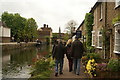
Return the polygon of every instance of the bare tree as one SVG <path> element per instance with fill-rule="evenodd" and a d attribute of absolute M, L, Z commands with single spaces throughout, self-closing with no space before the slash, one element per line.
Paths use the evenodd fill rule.
<path fill-rule="evenodd" d="M 66 29 L 65 27 L 66 32 L 72 36 L 73 31 L 75 30 L 75 26 L 77 25 L 76 21 L 72 20 L 70 20 L 66 25 Z"/>

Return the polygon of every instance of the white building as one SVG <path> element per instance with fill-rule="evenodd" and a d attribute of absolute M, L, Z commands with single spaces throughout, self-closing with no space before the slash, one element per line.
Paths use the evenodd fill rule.
<path fill-rule="evenodd" d="M 0 43 L 5 43 L 10 42 L 11 34 L 11 29 L 7 27 L 4 25 L 3 24 L 0 20 Z"/>

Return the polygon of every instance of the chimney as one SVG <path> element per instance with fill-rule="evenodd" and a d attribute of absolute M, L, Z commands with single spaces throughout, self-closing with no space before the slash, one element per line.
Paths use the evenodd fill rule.
<path fill-rule="evenodd" d="M 48 29 L 48 24 L 47 27 Z"/>
<path fill-rule="evenodd" d="M 45 27 L 43 28 L 46 28 L 46 24 L 42 25 Z"/>

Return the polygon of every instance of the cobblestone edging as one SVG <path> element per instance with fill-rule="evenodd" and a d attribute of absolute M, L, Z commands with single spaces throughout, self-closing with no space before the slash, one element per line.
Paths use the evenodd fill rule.
<path fill-rule="evenodd" d="M 11 44 L 13 43 L 5 44 L 0 45 L 1 47 L 2 45 L 2 51 L 14 49 L 17 49 L 26 47 L 30 46 L 28 47 L 33 46 L 35 46 L 37 44 L 34 42 L 30 42 L 32 43 L 17 43 Z"/>

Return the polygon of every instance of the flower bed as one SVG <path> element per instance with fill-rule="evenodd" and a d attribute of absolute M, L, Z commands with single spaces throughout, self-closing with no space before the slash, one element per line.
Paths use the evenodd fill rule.
<path fill-rule="evenodd" d="M 86 68 L 89 75 L 90 73 L 90 76 L 96 76 L 96 65 L 98 64 L 96 64 L 94 59 L 90 59 L 92 60 L 89 60 L 86 66 Z"/>
<path fill-rule="evenodd" d="M 120 60 L 116 59 L 110 59 L 108 63 L 108 60 L 104 60 L 103 58 L 103 62 L 101 59 L 101 62 L 97 63 L 96 63 L 95 59 L 91 59 L 89 60 L 88 61 L 86 65 L 85 64 L 86 68 L 86 72 L 92 77 L 103 78 L 120 78 L 119 73 L 120 75 Z"/>
<path fill-rule="evenodd" d="M 88 53 L 88 54 L 82 57 L 82 62 L 86 69 L 85 73 L 86 71 L 91 77 L 104 78 L 120 78 L 119 76 L 120 72 L 120 59 L 109 59 L 111 60 L 107 59 L 100 59 L 100 57 L 95 53 Z"/>

